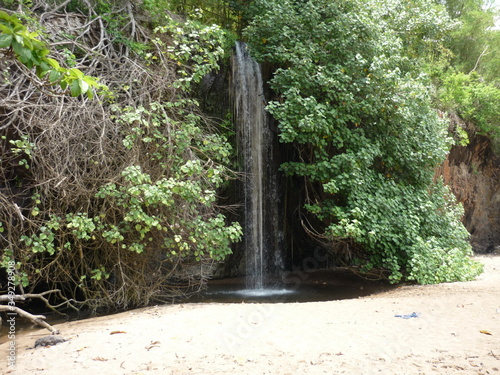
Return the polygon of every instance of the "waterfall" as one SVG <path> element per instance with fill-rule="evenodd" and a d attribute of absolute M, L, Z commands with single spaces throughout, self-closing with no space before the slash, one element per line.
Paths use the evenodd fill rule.
<path fill-rule="evenodd" d="M 265 110 L 265 100 L 262 75 L 260 66 L 249 54 L 247 47 L 244 43 L 237 43 L 232 65 L 232 89 L 238 133 L 238 142 L 243 161 L 244 179 L 244 194 L 245 206 L 244 233 L 246 260 L 246 270 L 247 288 L 261 290 L 270 286 L 273 280 L 279 279 L 283 268 L 283 263 L 281 253 L 282 232 L 279 227 L 278 213 L 279 199 L 277 185 L 278 164 L 275 160 L 273 145 L 274 134 L 270 128 L 269 116 Z"/>

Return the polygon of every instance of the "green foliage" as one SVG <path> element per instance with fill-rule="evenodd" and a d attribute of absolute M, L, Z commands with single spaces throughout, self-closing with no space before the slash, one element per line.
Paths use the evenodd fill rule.
<path fill-rule="evenodd" d="M 422 1 L 376 0 L 367 3 L 370 8 L 372 19 L 376 19 L 388 26 L 385 32 L 394 33 L 397 38 L 401 41 L 404 53 L 413 59 L 420 60 L 423 58 L 435 60 L 443 51 L 443 44 L 450 32 L 456 29 L 459 25 L 459 21 L 451 21 L 444 7 L 432 1 Z"/>
<path fill-rule="evenodd" d="M 0 258 L 0 269 L 8 270 L 14 273 L 14 279 L 9 279 L 9 281 L 14 282 L 15 285 L 21 285 L 25 287 L 29 285 L 29 281 L 27 273 L 20 271 L 22 264 L 21 262 L 16 262 L 12 252 L 8 248 L 3 253 Z"/>
<path fill-rule="evenodd" d="M 33 1 L 31 0 L 3 0 L 2 5 L 7 8 L 9 9 L 13 9 L 19 7 L 17 6 L 29 7 L 33 5 Z"/>
<path fill-rule="evenodd" d="M 142 172 L 140 168 L 136 166 L 128 167 L 123 173 L 124 181 L 119 187 L 115 184 L 104 185 L 97 194 L 98 197 L 104 199 L 123 214 L 123 218 L 121 222 L 103 227 L 105 239 L 112 243 L 119 243 L 122 247 L 138 253 L 143 252 L 148 242 L 153 240 L 151 236 L 158 232 L 164 232 L 164 249 L 166 257 L 173 257 L 182 259 L 194 257 L 199 262 L 203 256 L 221 261 L 230 251 L 230 243 L 238 240 L 241 235 L 241 229 L 237 223 L 226 227 L 222 215 L 211 217 L 204 217 L 200 215 L 200 206 L 209 207 L 215 200 L 215 191 L 203 190 L 202 179 L 188 180 L 196 177 L 193 172 L 201 173 L 203 168 L 199 164 L 195 167 L 191 166 L 184 168 L 186 175 L 175 178 L 163 178 L 153 183 L 150 176 Z M 175 214 L 180 210 L 182 215 Z"/>
<path fill-rule="evenodd" d="M 174 256 L 187 257 L 194 256 L 199 261 L 203 255 L 219 260 L 224 258 L 230 251 L 229 243 L 237 241 L 241 233 L 241 229 L 237 223 L 224 227 L 223 215 L 207 216 L 201 214 L 215 203 L 217 193 L 212 189 L 219 186 L 224 181 L 227 170 L 221 165 L 207 165 L 204 159 L 227 161 L 231 151 L 229 145 L 217 135 L 205 135 L 198 126 L 200 118 L 192 115 L 186 117 L 186 121 L 182 123 L 171 120 L 165 115 L 173 103 L 164 104 L 152 103 L 150 111 L 143 108 L 126 110 L 120 117 L 122 123 L 132 125 L 132 131 L 125 134 L 124 145 L 129 149 L 151 149 L 150 156 L 151 160 L 168 170 L 169 177 L 163 177 L 154 181 L 151 175 L 144 173 L 139 166 L 130 166 L 122 172 L 123 182 L 119 185 L 112 183 L 103 186 L 97 194 L 98 198 L 104 199 L 112 206 L 112 210 L 121 212 L 123 221 L 104 226 L 105 236 L 112 243 L 120 241 L 122 247 L 141 252 L 153 232 L 163 231 L 166 239 L 164 243 L 167 253 Z M 186 152 L 191 148 L 201 159 L 186 160 Z M 129 244 L 123 241 L 128 237 L 142 241 Z M 181 107 L 180 102 L 176 102 L 176 108 Z"/>
<path fill-rule="evenodd" d="M 223 215 L 211 215 L 206 211 L 216 200 L 215 191 L 209 189 L 213 184 L 217 185 L 222 178 L 218 175 L 223 167 L 219 167 L 216 174 L 213 169 L 205 169 L 199 161 L 189 161 L 180 167 L 175 177 L 163 178 L 153 181 L 151 176 L 143 172 L 139 166 L 126 167 L 122 173 L 123 180 L 118 183 L 109 183 L 102 186 L 95 196 L 102 202 L 100 215 L 93 217 L 84 212 L 66 214 L 64 218 L 52 215 L 36 235 L 21 237 L 25 245 L 34 253 L 46 253 L 53 255 L 59 251 L 69 251 L 101 238 L 112 245 L 137 253 L 143 253 L 155 237 L 162 236 L 164 256 L 182 259 L 195 258 L 198 262 L 203 258 L 221 260 L 231 252 L 230 243 L 240 240 L 241 227 L 236 223 L 226 227 Z M 58 246 L 62 238 L 67 239 L 63 246 Z"/>
<path fill-rule="evenodd" d="M 21 155 L 25 156 L 29 159 L 31 159 L 34 150 L 32 149 L 35 147 L 34 143 L 30 142 L 29 137 L 23 133 L 18 140 L 11 140 L 8 142 L 12 145 L 10 151 L 15 155 Z M 29 169 L 29 164 L 27 159 L 24 158 L 19 160 L 19 166 L 23 166 L 27 169 Z"/>
<path fill-rule="evenodd" d="M 222 261 L 231 251 L 230 245 L 240 239 L 242 231 L 238 222 L 227 226 L 224 216 L 213 211 L 216 200 L 216 190 L 228 177 L 228 171 L 221 162 L 226 162 L 231 152 L 229 144 L 217 134 L 206 134 L 200 126 L 201 117 L 186 112 L 193 100 L 180 100 L 173 103 L 151 103 L 149 108 L 126 108 L 115 112 L 116 120 L 122 130 L 124 148 L 132 154 L 139 152 L 146 155 L 145 159 L 136 161 L 147 167 L 151 164 L 159 167 L 161 172 L 146 173 L 140 165 L 133 164 L 124 168 L 119 179 L 102 185 L 96 192 L 94 205 L 99 208 L 99 212 L 74 212 L 61 215 L 50 214 L 35 234 L 22 236 L 21 240 L 31 254 L 43 254 L 50 257 L 67 256 L 71 253 L 93 248 L 97 244 L 145 256 L 153 251 L 160 252 L 164 259 L 174 263 L 213 260 Z M 112 262 L 108 264 L 98 263 L 92 266 L 91 275 L 92 284 L 81 283 L 80 288 L 89 296 L 96 283 L 105 283 L 111 273 L 104 270 L 116 267 Z M 35 206 L 30 213 L 32 217 L 39 216 L 40 199 L 35 199 Z M 173 110 L 183 112 L 185 121 L 173 120 Z M 85 274 L 79 274 L 79 278 L 87 279 Z"/>
<path fill-rule="evenodd" d="M 245 0 L 183 0 L 144 0 L 143 7 L 153 15 L 163 14 L 167 9 L 176 14 L 189 18 L 197 18 L 202 22 L 207 25 L 217 24 L 226 29 L 235 31 L 240 20 L 239 16 L 239 12 L 235 5 Z"/>
<path fill-rule="evenodd" d="M 496 144 L 500 138 L 498 116 L 499 106 L 498 75 L 500 71 L 500 62 L 497 51 L 500 47 L 500 31 L 494 26 L 498 12 L 492 5 L 492 1 L 476 0 L 448 0 L 443 2 L 449 14 L 456 22 L 456 26 L 448 32 L 443 46 L 451 52 L 446 59 L 437 64 L 433 60 L 428 63 L 426 71 L 430 73 L 434 81 L 436 98 L 436 105 L 443 110 L 457 113 L 464 119 L 472 122 L 481 134 L 488 135 Z M 460 143 L 464 145 L 465 133 L 462 129 L 457 129 Z"/>
<path fill-rule="evenodd" d="M 91 99 L 94 94 L 94 89 L 104 89 L 105 87 L 97 82 L 95 78 L 84 75 L 78 68 L 71 68 L 67 69 L 60 66 L 59 62 L 47 56 L 50 52 L 46 44 L 39 40 L 37 32 L 30 32 L 22 23 L 17 15 L 10 15 L 3 11 L 0 11 L 0 50 L 4 50 L 5 56 L 13 56 L 29 69 L 35 68 L 37 76 L 45 81 L 48 86 L 59 86 L 73 97 L 85 94 Z"/>
<path fill-rule="evenodd" d="M 440 91 L 439 99 L 442 106 L 447 110 L 456 112 L 466 120 L 473 121 L 479 130 L 479 133 L 487 135 L 493 139 L 500 139 L 500 120 L 497 115 L 500 111 L 500 89 L 495 86 L 482 82 L 481 77 L 476 73 L 467 74 L 459 73 L 451 73 L 444 76 Z"/>
<path fill-rule="evenodd" d="M 168 19 L 166 25 L 156 28 L 155 32 L 161 34 L 169 34 L 173 39 L 173 44 L 167 47 L 168 58 L 172 59 L 178 66 L 177 73 L 182 77 L 177 80 L 176 85 L 186 90 L 190 88 L 192 84 L 199 83 L 204 76 L 212 71 L 219 69 L 219 62 L 225 54 L 225 47 L 227 43 L 226 32 L 216 25 L 208 26 L 201 24 L 199 21 L 191 20 L 181 23 L 172 19 Z M 164 44 L 160 38 L 157 38 L 153 41 L 159 46 L 164 47 Z"/>
<path fill-rule="evenodd" d="M 412 24 L 407 1 L 379 1 L 365 2 L 317 0 L 305 2 L 260 0 L 256 2 L 258 13 L 246 31 L 255 57 L 280 66 L 270 83 L 280 98 L 268 104 L 268 110 L 279 122 L 281 142 L 293 143 L 302 151 L 299 160 L 282 164 L 285 174 L 303 176 L 321 188 L 316 194 L 320 199 L 311 199 L 306 208 L 325 223 L 327 236 L 333 240 L 350 239 L 361 245 L 365 254 L 361 256 L 365 269 L 380 267 L 390 270 L 393 283 L 407 278 L 422 283 L 470 279 L 480 271 L 469 258 L 471 250 L 455 204 L 445 189 L 439 182 L 433 182 L 433 170 L 444 158 L 452 141 L 446 135 L 446 126 L 431 107 L 427 90 L 428 80 L 422 75 L 419 60 L 410 54 L 420 52 L 420 38 L 435 38 L 450 27 L 443 12 L 433 6 L 431 1 L 413 1 L 411 6 L 425 11 Z M 433 264 L 423 268 L 424 258 L 433 253 Z M 386 9 L 398 9 L 397 17 Z"/>

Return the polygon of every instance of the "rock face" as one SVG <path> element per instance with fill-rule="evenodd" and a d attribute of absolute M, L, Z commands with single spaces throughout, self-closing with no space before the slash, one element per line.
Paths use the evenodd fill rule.
<path fill-rule="evenodd" d="M 453 146 L 443 165 L 438 169 L 437 174 L 442 175 L 446 184 L 451 187 L 459 202 L 463 204 L 465 212 L 463 219 L 464 225 L 471 234 L 471 243 L 476 253 L 490 253 L 500 249 L 500 158 L 493 150 L 493 145 L 490 139 L 484 136 L 476 134 L 471 124 L 465 124 L 454 115 L 451 120 L 451 126 L 461 125 L 468 133 L 470 143 L 466 146 Z"/>

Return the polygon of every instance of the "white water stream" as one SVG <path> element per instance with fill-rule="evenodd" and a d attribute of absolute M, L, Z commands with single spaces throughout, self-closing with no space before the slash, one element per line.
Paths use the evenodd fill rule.
<path fill-rule="evenodd" d="M 265 101 L 262 76 L 260 65 L 252 59 L 244 43 L 236 43 L 236 53 L 233 59 L 233 87 L 235 111 L 239 129 L 239 142 L 242 148 L 245 179 L 245 228 L 244 232 L 246 257 L 247 288 L 251 290 L 262 290 L 269 286 L 266 279 L 270 276 L 275 278 L 278 271 L 277 264 L 281 258 L 280 249 L 275 248 L 275 240 L 277 229 L 276 207 L 277 203 L 276 181 L 271 168 L 273 155 L 272 148 L 273 135 L 270 129 L 268 118 L 265 108 Z"/>

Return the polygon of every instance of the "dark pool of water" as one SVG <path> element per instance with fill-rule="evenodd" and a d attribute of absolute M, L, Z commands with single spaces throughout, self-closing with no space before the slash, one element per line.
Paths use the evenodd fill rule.
<path fill-rule="evenodd" d="M 243 278 L 213 280 L 208 283 L 208 289 L 193 297 L 188 302 L 251 303 L 280 303 L 303 302 L 325 301 L 357 298 L 389 290 L 395 288 L 386 281 L 375 281 L 362 278 L 343 268 L 336 269 L 289 273 L 279 284 L 261 289 L 248 289 Z"/>

